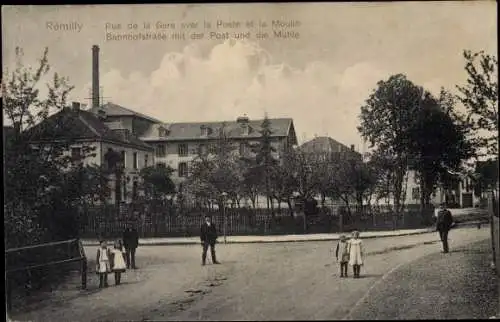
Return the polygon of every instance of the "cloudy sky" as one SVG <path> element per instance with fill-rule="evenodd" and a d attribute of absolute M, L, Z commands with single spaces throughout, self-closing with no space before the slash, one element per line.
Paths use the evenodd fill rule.
<path fill-rule="evenodd" d="M 299 143 L 318 135 L 328 135 L 347 145 L 354 144 L 363 151 L 362 141 L 356 129 L 360 107 L 379 81 L 397 73 L 404 73 L 414 82 L 436 93 L 441 86 L 453 90 L 456 84 L 463 84 L 466 78 L 462 50 L 467 49 L 497 54 L 497 30 L 496 1 L 446 2 L 339 3 L 233 4 L 118 5 L 68 6 L 32 6 L 2 7 L 4 68 L 13 66 L 15 46 L 23 47 L 25 64 L 34 64 L 48 46 L 51 71 L 67 77 L 75 87 L 70 99 L 89 103 L 91 79 L 91 46 L 100 45 L 100 73 L 104 99 L 153 116 L 167 122 L 232 120 L 245 113 L 251 118 L 262 118 L 266 111 L 270 117 L 293 117 Z M 184 31 L 188 40 L 107 40 L 107 32 L 127 33 L 128 24 L 137 23 L 137 32 L 156 32 L 157 23 L 176 23 L 176 32 Z M 274 38 L 271 26 L 258 29 L 259 21 L 270 24 L 272 20 L 295 21 L 296 26 L 287 29 L 299 33 L 299 39 Z M 251 39 L 231 41 L 209 39 L 209 32 L 251 32 Z M 217 20 L 246 22 L 254 20 L 254 27 L 231 29 L 213 27 Z M 198 28 L 181 30 L 182 23 L 198 22 Z M 76 30 L 55 30 L 57 24 L 70 24 Z M 255 35 L 259 31 L 271 34 L 267 40 L 256 39 Z M 204 40 L 190 40 L 189 35 L 204 32 Z M 212 30 L 204 29 L 204 21 L 212 22 Z M 151 29 L 143 30 L 144 21 L 151 23 Z M 110 24 L 122 26 L 111 31 Z"/>

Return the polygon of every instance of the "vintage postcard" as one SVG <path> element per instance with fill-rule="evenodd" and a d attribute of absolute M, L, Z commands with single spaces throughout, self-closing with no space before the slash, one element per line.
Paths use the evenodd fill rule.
<path fill-rule="evenodd" d="M 458 319 L 499 317 L 499 288 L 497 3 L 492 1 L 393 2 L 269 3 L 2 6 L 2 83 L 4 154 L 4 209 L 7 318 L 18 321 L 315 320 L 366 319 Z"/>

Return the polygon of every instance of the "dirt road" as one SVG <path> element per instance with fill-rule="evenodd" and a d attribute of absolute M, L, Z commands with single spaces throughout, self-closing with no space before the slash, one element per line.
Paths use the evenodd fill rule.
<path fill-rule="evenodd" d="M 60 291 L 55 292 L 42 303 L 43 307 L 12 314 L 14 320 L 52 321 L 184 320 L 254 320 L 313 319 L 342 319 L 349 313 L 351 308 L 361 301 L 369 289 L 383 282 L 387 272 L 426 255 L 439 252 L 441 247 L 437 242 L 437 233 L 365 240 L 368 256 L 360 279 L 339 279 L 337 265 L 333 259 L 333 242 L 311 242 L 268 244 L 246 244 L 218 245 L 218 257 L 223 265 L 200 266 L 201 246 L 152 246 L 139 248 L 137 255 L 139 269 L 125 273 L 122 285 L 114 286 L 111 277 L 111 287 L 101 290 L 97 289 L 97 280 L 95 274 L 90 274 L 89 291 L 77 291 L 77 280 Z M 485 226 L 479 230 L 475 228 L 457 228 L 450 233 L 450 249 L 489 238 L 489 227 Z M 89 258 L 95 257 L 95 248 L 86 250 Z"/>

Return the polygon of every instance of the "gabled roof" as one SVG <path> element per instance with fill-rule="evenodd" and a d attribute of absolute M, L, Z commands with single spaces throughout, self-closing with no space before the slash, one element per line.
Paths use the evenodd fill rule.
<path fill-rule="evenodd" d="M 140 139 L 147 141 L 171 141 L 194 140 L 206 139 L 208 140 L 217 138 L 219 129 L 225 124 L 225 129 L 229 138 L 235 139 L 239 138 L 243 139 L 254 138 L 258 138 L 261 136 L 260 131 L 262 130 L 261 125 L 263 121 L 262 119 L 259 120 L 248 120 L 248 134 L 244 134 L 244 130 L 242 125 L 236 121 L 206 122 L 185 122 L 179 123 L 159 124 L 152 126 Z M 271 137 L 281 137 L 292 136 L 292 140 L 296 145 L 296 137 L 292 118 L 273 118 L 269 120 L 272 133 Z M 168 130 L 168 134 L 164 137 L 159 137 L 159 126 L 162 126 Z M 202 132 L 202 127 L 208 127 L 208 135 L 204 136 Z"/>
<path fill-rule="evenodd" d="M 121 144 L 133 145 L 143 149 L 152 149 L 152 147 L 140 140 L 131 133 L 126 137 L 122 135 L 117 131 L 114 131 L 107 127 L 104 122 L 99 119 L 94 113 L 82 110 L 77 111 L 67 108 L 59 112 L 52 115 L 48 119 L 28 130 L 30 136 L 35 141 L 45 141 L 65 139 L 84 140 L 103 140 Z"/>
<path fill-rule="evenodd" d="M 328 137 L 317 137 L 313 139 L 304 143 L 300 147 L 300 149 L 305 152 L 311 152 L 309 153 L 318 152 L 343 152 L 352 151 L 349 147 L 339 142 L 332 138 Z"/>
<path fill-rule="evenodd" d="M 124 107 L 114 103 L 109 102 L 99 107 L 105 110 L 107 115 L 110 116 L 133 116 L 145 119 L 155 123 L 163 123 L 159 120 L 151 117 L 135 111 Z M 94 107 L 89 110 L 89 111 L 93 113 L 97 114 L 99 108 Z"/>

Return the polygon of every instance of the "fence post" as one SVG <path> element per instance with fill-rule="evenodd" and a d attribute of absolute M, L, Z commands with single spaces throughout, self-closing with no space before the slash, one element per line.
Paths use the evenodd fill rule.
<path fill-rule="evenodd" d="M 495 209 L 495 196 L 493 191 L 489 191 L 488 194 L 488 209 L 490 220 L 490 233 L 491 237 L 492 257 L 492 265 L 495 269 L 498 274 L 498 269 L 499 269 L 496 264 L 496 257 L 495 236 L 495 211 L 497 211 L 497 209 Z"/>
<path fill-rule="evenodd" d="M 5 274 L 6 278 L 6 292 L 7 310 L 10 311 L 11 311 L 12 307 L 12 285 L 11 278 L 9 278 L 7 270 Z"/>
<path fill-rule="evenodd" d="M 78 240 L 78 245 L 81 258 L 82 256 L 81 264 L 81 268 L 80 266 L 81 272 L 81 282 L 82 288 L 84 291 L 87 287 L 87 259 L 85 255 L 84 249 L 81 240 Z"/>
<path fill-rule="evenodd" d="M 339 233 L 342 233 L 344 229 L 343 228 L 343 210 L 341 209 L 340 208 L 338 212 L 339 214 Z"/>
<path fill-rule="evenodd" d="M 83 258 L 81 264 L 81 280 L 82 290 L 86 290 L 87 288 L 87 262 L 86 258 Z"/>

